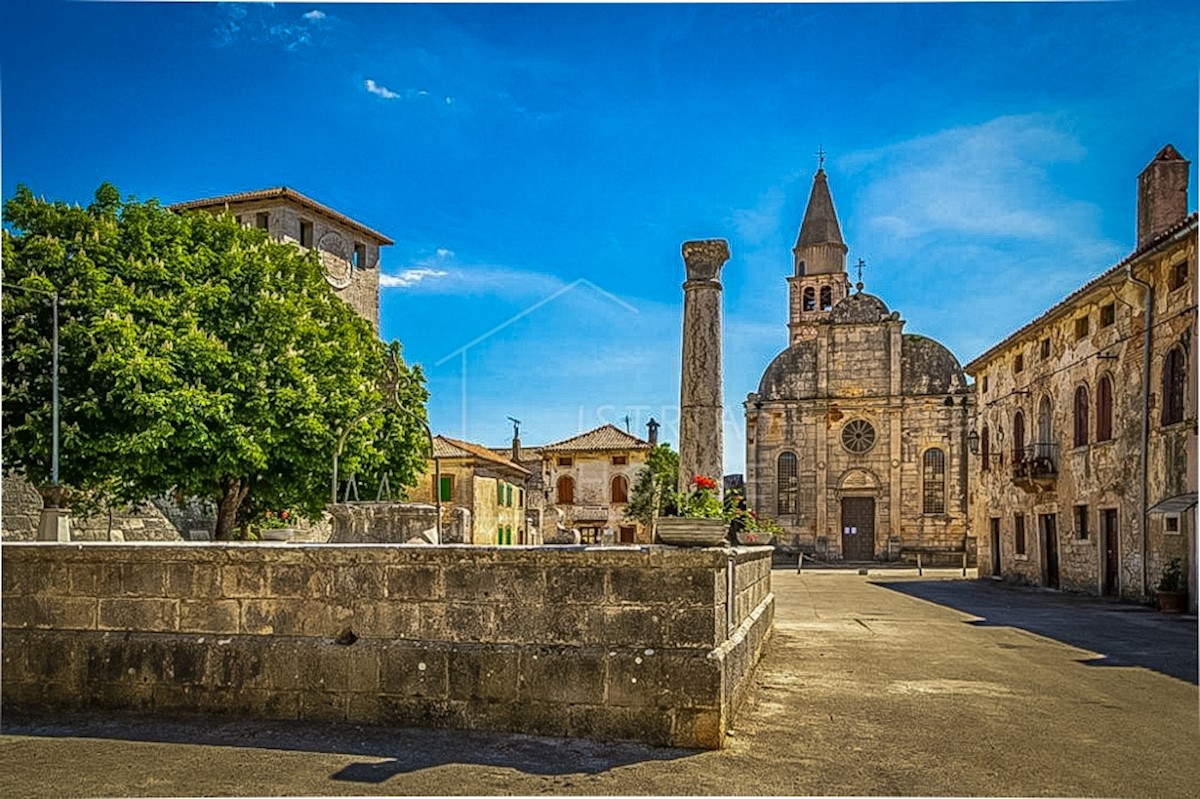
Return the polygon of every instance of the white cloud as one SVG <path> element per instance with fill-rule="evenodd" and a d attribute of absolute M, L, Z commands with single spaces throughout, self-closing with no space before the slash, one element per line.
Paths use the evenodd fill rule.
<path fill-rule="evenodd" d="M 413 286 L 425 280 L 446 277 L 449 273 L 443 270 L 438 270 L 426 267 L 406 269 L 397 275 L 380 274 L 380 286 L 390 288 L 407 288 Z"/>
<path fill-rule="evenodd" d="M 326 14 L 319 10 L 314 9 L 302 15 L 303 19 L 314 21 L 322 20 L 326 18 Z"/>
<path fill-rule="evenodd" d="M 396 93 L 385 87 L 378 84 L 372 79 L 368 79 L 364 81 L 364 86 L 368 92 L 372 93 L 387 99 L 395 99 L 400 97 L 400 94 Z"/>
<path fill-rule="evenodd" d="M 930 235 L 960 234 L 1030 241 L 1060 240 L 1064 230 L 1096 229 L 1100 209 L 1092 204 L 1063 197 L 1048 174 L 1049 166 L 1082 162 L 1087 152 L 1074 135 L 1061 129 L 1062 121 L 1055 116 L 1035 114 L 1001 117 L 975 126 L 960 126 L 877 149 L 852 154 L 838 161 L 839 168 L 861 173 L 871 181 L 855 201 L 856 207 L 866 209 L 861 221 L 866 225 L 865 239 L 909 240 Z"/>

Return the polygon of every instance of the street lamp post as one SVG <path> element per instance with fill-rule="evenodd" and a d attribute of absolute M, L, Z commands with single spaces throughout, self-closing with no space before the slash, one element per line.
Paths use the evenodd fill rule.
<path fill-rule="evenodd" d="M 52 418 L 51 491 L 50 495 L 54 504 L 53 508 L 46 508 L 44 500 L 39 521 L 38 540 L 45 541 L 70 541 L 69 509 L 59 506 L 61 501 L 59 459 L 60 408 L 59 365 L 59 295 L 57 290 L 51 291 L 13 284 L 3 283 L 4 288 L 30 292 L 49 297 L 51 301 L 52 313 Z"/>

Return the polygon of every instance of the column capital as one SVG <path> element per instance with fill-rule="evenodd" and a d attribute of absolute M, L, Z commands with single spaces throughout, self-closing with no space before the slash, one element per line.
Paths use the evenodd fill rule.
<path fill-rule="evenodd" d="M 687 280 L 714 281 L 719 280 L 719 271 L 731 255 L 728 243 L 722 239 L 710 239 L 684 242 L 682 246 L 682 255 L 685 261 Z"/>

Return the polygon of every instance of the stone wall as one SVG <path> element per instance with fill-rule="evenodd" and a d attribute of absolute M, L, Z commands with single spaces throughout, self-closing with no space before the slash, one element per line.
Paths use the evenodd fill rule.
<path fill-rule="evenodd" d="M 103 513 L 89 517 L 70 516 L 71 539 L 79 541 L 102 541 L 115 540 L 138 541 L 178 541 L 183 539 L 173 523 L 153 504 L 148 503 L 134 508 L 113 508 L 111 514 Z M 4 541 L 37 541 L 38 528 L 43 502 L 40 494 L 27 480 L 15 475 L 6 475 L 2 481 L 2 536 Z"/>
<path fill-rule="evenodd" d="M 770 591 L 770 549 L 444 547 L 208 544 L 45 544 L 6 544 L 3 555 L 3 707 L 30 712 L 93 708 L 165 713 L 182 712 L 514 731 L 527 733 L 637 740 L 657 744 L 720 748 L 772 624 L 774 599 Z"/>

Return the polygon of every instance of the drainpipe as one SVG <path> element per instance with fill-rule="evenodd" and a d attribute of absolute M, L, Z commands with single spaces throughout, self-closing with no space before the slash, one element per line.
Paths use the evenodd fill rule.
<path fill-rule="evenodd" d="M 1140 506 L 1142 589 L 1142 596 L 1148 596 L 1148 449 L 1150 422 L 1150 376 L 1152 333 L 1152 318 L 1154 294 L 1153 285 L 1134 276 L 1132 262 L 1126 268 L 1126 278 L 1143 289 L 1145 302 L 1142 378 L 1142 391 L 1143 397 L 1140 463 Z"/>

